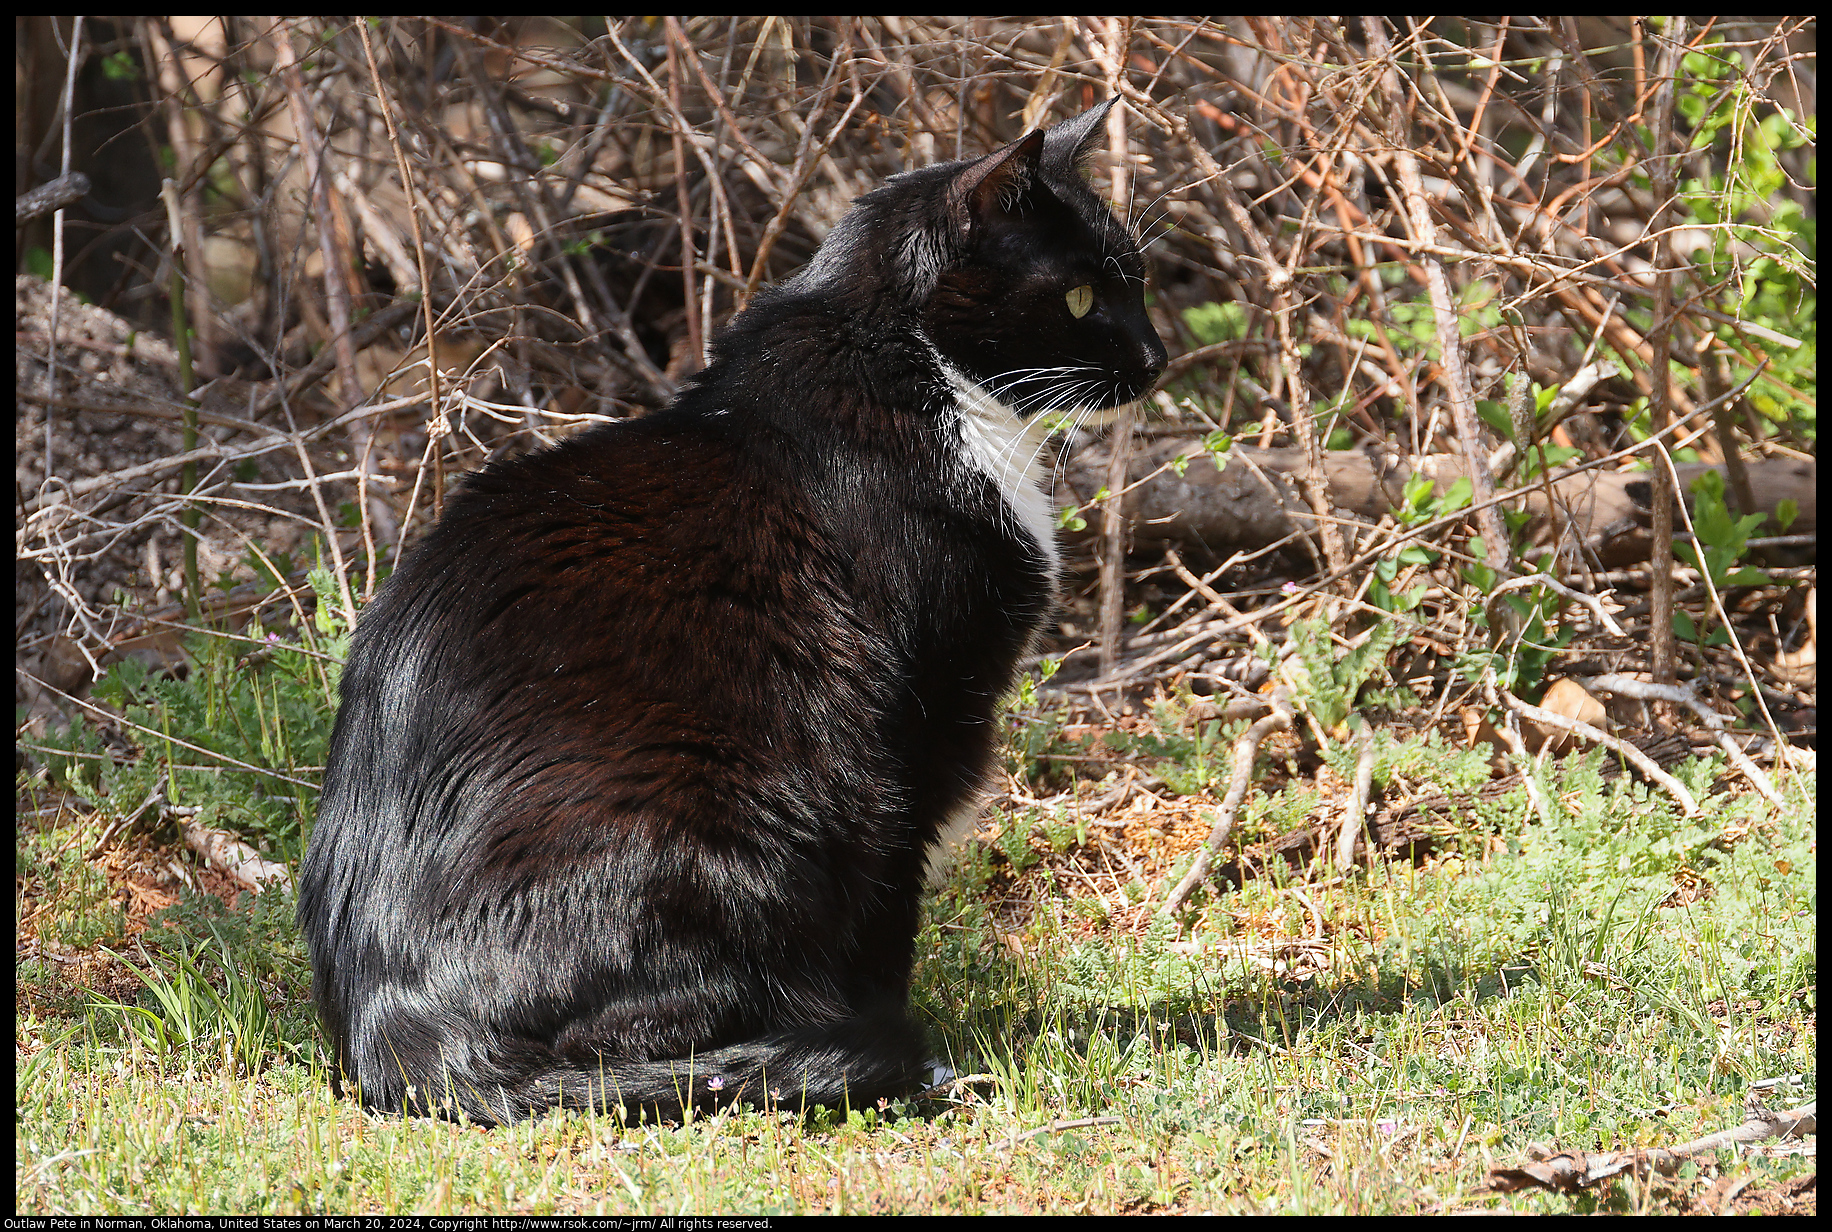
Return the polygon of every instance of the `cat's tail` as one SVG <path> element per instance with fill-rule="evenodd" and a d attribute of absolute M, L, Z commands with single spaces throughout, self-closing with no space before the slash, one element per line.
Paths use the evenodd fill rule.
<path fill-rule="evenodd" d="M 923 1076 L 924 1043 L 913 1021 L 901 1009 L 781 1031 L 679 1060 L 634 1060 L 612 1056 L 563 1056 L 539 1047 L 510 1051 L 503 1043 L 458 1065 L 450 1055 L 423 1082 L 389 1081 L 358 1093 L 368 1107 L 450 1117 L 460 1110 L 476 1123 L 503 1124 L 562 1107 L 637 1119 L 684 1120 L 688 1109 L 704 1112 L 738 1102 L 795 1110 L 817 1105 L 858 1108 L 913 1090 Z"/>

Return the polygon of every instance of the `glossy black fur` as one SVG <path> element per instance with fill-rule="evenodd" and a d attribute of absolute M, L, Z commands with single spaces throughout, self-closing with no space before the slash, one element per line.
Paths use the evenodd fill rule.
<path fill-rule="evenodd" d="M 362 617 L 349 658 L 319 817 L 302 873 L 299 915 L 315 967 L 314 992 L 344 1079 L 369 1107 L 512 1120 L 558 1105 L 628 1108 L 666 1116 L 739 1099 L 855 1105 L 905 1090 L 918 1079 L 925 1046 L 906 1009 L 926 850 L 949 814 L 971 804 L 995 753 L 995 707 L 1052 602 L 1052 557 L 966 450 L 956 396 L 938 356 L 1028 412 L 1118 405 L 1149 390 L 1165 356 L 1141 309 L 1142 264 L 1130 239 L 1082 180 L 1075 163 L 1101 127 L 1104 106 L 982 159 L 909 172 L 860 200 L 801 275 L 759 299 L 714 341 L 712 362 L 671 407 L 475 473 Z M 1081 283 L 1097 287 L 1096 309 L 1075 320 L 1063 292 Z M 1013 370 L 1081 364 L 1073 378 Z"/>

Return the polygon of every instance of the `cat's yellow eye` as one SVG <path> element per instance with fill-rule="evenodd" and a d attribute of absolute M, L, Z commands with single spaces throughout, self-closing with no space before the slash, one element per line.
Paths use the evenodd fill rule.
<path fill-rule="evenodd" d="M 1074 288 L 1067 292 L 1065 297 L 1072 316 L 1078 319 L 1086 315 L 1092 307 L 1094 296 L 1093 288 L 1089 285 L 1083 285 Z"/>

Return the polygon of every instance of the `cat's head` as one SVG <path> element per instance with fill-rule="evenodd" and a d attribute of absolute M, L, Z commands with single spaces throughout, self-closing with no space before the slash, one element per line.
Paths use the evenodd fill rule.
<path fill-rule="evenodd" d="M 859 200 L 828 238 L 797 284 L 834 291 L 868 282 L 902 302 L 943 359 L 1025 418 L 1065 411 L 1109 409 L 1145 395 L 1162 372 L 1167 354 L 1143 307 L 1145 267 L 1133 237 L 1086 182 L 1081 169 L 1096 147 L 1113 99 L 977 160 L 940 164 L 901 175 Z"/>

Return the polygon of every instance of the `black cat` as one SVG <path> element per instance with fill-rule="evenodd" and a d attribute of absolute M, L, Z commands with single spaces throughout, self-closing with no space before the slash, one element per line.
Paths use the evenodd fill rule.
<path fill-rule="evenodd" d="M 999 741 L 995 709 L 1052 604 L 1055 545 L 1039 457 L 1052 413 L 1109 409 L 1147 393 L 1166 355 L 1142 308 L 1143 264 L 1132 240 L 1078 170 L 1110 103 L 988 156 L 904 173 L 858 201 L 801 274 L 758 299 L 714 340 L 711 363 L 670 408 L 474 473 L 362 617 L 349 657 L 316 829 L 302 871 L 298 914 L 315 966 L 314 992 L 343 1076 L 367 1107 L 508 1121 L 562 1105 L 674 1116 L 738 1099 L 857 1105 L 908 1089 L 926 1053 L 906 1007 L 926 852 L 950 817 L 971 811 Z"/>

